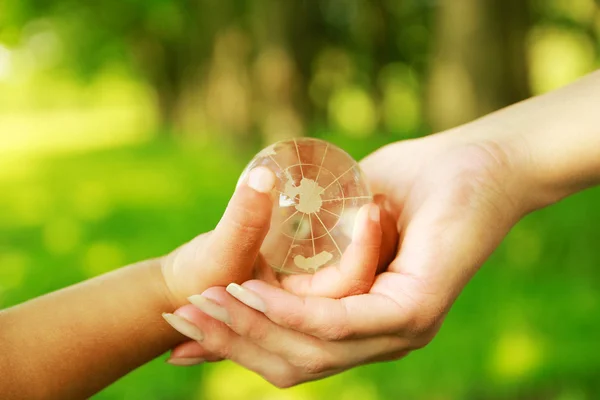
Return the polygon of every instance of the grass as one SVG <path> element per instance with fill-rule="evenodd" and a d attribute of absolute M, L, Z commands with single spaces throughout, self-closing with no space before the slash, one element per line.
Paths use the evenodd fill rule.
<path fill-rule="evenodd" d="M 590 399 L 600 397 L 600 383 L 593 377 L 600 367 L 600 254 L 598 235 L 600 220 L 600 190 L 595 188 L 527 217 L 516 227 L 460 297 L 434 343 L 401 361 L 360 368 L 330 379 L 284 391 L 275 390 L 254 375 L 228 363 L 185 369 L 174 368 L 157 360 L 132 373 L 95 397 L 99 399 L 147 398 L 158 399 L 339 399 L 561 399 Z M 214 146 L 182 146 L 164 139 L 150 142 L 84 153 L 35 158 L 2 164 L 0 183 L 0 306 L 6 307 L 140 259 L 163 254 L 197 234 L 214 227 L 250 154 L 235 154 Z M 382 143 L 371 140 L 351 142 L 338 136 L 327 136 L 359 158 Z"/>

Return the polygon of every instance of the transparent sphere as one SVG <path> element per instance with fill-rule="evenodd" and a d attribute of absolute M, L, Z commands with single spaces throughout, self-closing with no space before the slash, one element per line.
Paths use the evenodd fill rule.
<path fill-rule="evenodd" d="M 321 140 L 310 138 L 299 138 L 278 142 L 266 148 L 256 155 L 246 168 L 240 179 L 244 179 L 249 171 L 258 166 L 266 166 L 278 176 L 274 190 L 276 195 L 270 229 L 262 245 L 261 252 L 268 263 L 278 272 L 295 274 L 300 273 L 313 273 L 317 270 L 339 262 L 342 254 L 350 243 L 356 215 L 361 206 L 372 201 L 372 197 L 365 179 L 356 161 L 346 152 L 332 144 Z"/>

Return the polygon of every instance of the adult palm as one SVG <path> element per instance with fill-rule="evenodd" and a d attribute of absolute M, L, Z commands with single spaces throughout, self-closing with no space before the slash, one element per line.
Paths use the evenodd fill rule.
<path fill-rule="evenodd" d="M 514 224 L 531 208 L 525 197 L 517 152 L 497 141 L 485 139 L 471 140 L 468 127 L 420 139 L 394 143 L 374 152 L 360 163 L 375 193 L 382 193 L 388 198 L 384 207 L 394 218 L 398 235 L 396 256 L 375 279 L 367 293 L 352 293 L 340 298 L 325 298 L 302 278 L 283 279 L 279 285 L 253 279 L 242 285 L 243 295 L 232 297 L 222 288 L 212 288 L 203 294 L 225 309 L 229 317 L 226 324 L 214 321 L 190 305 L 178 311 L 206 332 L 206 339 L 200 344 L 185 344 L 174 350 L 173 357 L 200 357 L 210 360 L 229 358 L 257 372 L 276 385 L 283 387 L 337 373 L 353 366 L 370 362 L 395 359 L 427 344 L 434 336 L 458 294 Z"/>

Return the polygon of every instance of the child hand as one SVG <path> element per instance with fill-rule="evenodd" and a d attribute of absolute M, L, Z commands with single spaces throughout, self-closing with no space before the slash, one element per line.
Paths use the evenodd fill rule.
<path fill-rule="evenodd" d="M 198 295 L 190 297 L 192 304 L 179 308 L 174 315 L 176 322 L 172 325 L 183 334 L 195 340 L 178 345 L 173 351 L 169 363 L 176 365 L 193 365 L 203 361 L 214 361 L 227 358 L 244 365 L 254 365 L 257 370 L 263 365 L 281 365 L 281 368 L 273 368 L 269 371 L 284 371 L 291 367 L 283 358 L 275 356 L 261 347 L 260 341 L 277 340 L 277 325 L 273 324 L 269 329 L 269 333 L 260 327 L 249 324 L 248 313 L 257 312 L 249 309 L 236 299 L 258 302 L 254 305 L 260 310 L 260 298 L 253 296 L 252 292 L 232 282 L 228 287 L 213 287 Z M 378 270 L 385 268 L 395 253 L 398 237 L 395 219 L 386 211 L 375 204 L 369 204 L 362 207 L 358 214 L 352 243 L 345 252 L 339 264 L 319 270 L 313 275 L 277 275 L 263 263 L 258 264 L 260 278 L 271 284 L 303 297 L 317 296 L 337 298 L 365 293 L 370 289 Z M 383 203 L 383 198 L 378 198 L 378 202 Z M 299 332 L 297 336 L 305 336 Z"/>
<path fill-rule="evenodd" d="M 225 285 L 231 282 L 243 282 L 251 278 L 256 267 L 260 248 L 263 240 L 269 229 L 272 209 L 272 200 L 270 193 L 275 183 L 275 175 L 265 167 L 258 167 L 249 174 L 247 181 L 241 183 L 236 189 L 221 220 L 213 231 L 200 235 L 172 252 L 161 260 L 163 274 L 174 308 L 188 303 L 187 297 L 204 291 L 209 287 L 217 285 Z"/>

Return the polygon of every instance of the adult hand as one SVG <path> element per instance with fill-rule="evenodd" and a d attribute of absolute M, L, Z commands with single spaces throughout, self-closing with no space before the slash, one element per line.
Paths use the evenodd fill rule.
<path fill-rule="evenodd" d="M 436 333 L 452 304 L 464 286 L 511 228 L 524 214 L 555 202 L 564 197 L 600 183 L 600 141 L 597 105 L 600 98 L 600 70 L 566 87 L 507 108 L 469 124 L 438 135 L 389 145 L 368 157 L 361 163 L 375 191 L 385 193 L 389 199 L 389 208 L 396 216 L 400 236 L 398 254 L 386 271 L 379 275 L 368 293 L 336 299 L 315 297 L 293 284 L 284 284 L 283 289 L 258 281 L 245 282 L 242 289 L 231 290 L 238 302 L 217 287 L 204 293 L 225 308 L 229 315 L 228 326 L 209 322 L 207 316 L 189 307 L 180 310 L 206 329 L 208 339 L 201 344 L 188 343 L 174 350 L 174 355 L 194 355 L 206 358 L 234 357 L 252 346 L 283 361 L 273 364 L 265 357 L 253 364 L 236 360 L 279 386 L 287 386 L 332 374 L 358 364 L 397 358 L 428 343 Z M 235 347 L 214 344 L 236 342 Z"/>
<path fill-rule="evenodd" d="M 492 140 L 472 141 L 459 130 L 416 140 L 400 142 L 385 147 L 366 158 L 361 164 L 375 193 L 384 193 L 387 197 L 386 209 L 396 217 L 399 246 L 396 257 L 376 279 L 367 293 L 350 295 L 337 299 L 318 296 L 297 277 L 284 278 L 280 286 L 256 280 L 224 288 L 211 288 L 202 295 L 221 308 L 229 317 L 223 322 L 214 321 L 191 305 L 178 310 L 206 333 L 202 344 L 188 343 L 174 350 L 172 358 L 199 357 L 210 360 L 229 358 L 259 373 L 277 386 L 288 386 L 336 373 L 356 365 L 376 361 L 396 359 L 427 344 L 434 336 L 455 299 L 468 281 L 496 247 L 512 226 L 531 207 L 521 194 L 524 188 L 518 178 L 518 158 L 511 148 Z"/>
<path fill-rule="evenodd" d="M 275 182 L 275 175 L 265 167 L 258 167 L 250 172 L 250 179 L 237 187 L 220 222 L 213 231 L 200 235 L 160 260 L 165 282 L 175 307 L 188 304 L 187 297 L 202 292 L 212 286 L 225 285 L 231 282 L 241 283 L 254 277 L 279 286 L 279 278 L 258 253 L 269 227 L 273 205 L 270 194 Z M 360 209 L 357 217 L 362 228 L 356 231 L 355 239 L 344 256 L 343 262 L 333 268 L 322 269 L 313 275 L 303 275 L 292 278 L 294 286 L 314 295 L 338 298 L 352 294 L 364 293 L 371 287 L 377 270 L 388 264 L 396 248 L 397 237 L 393 220 L 386 212 L 381 213 L 377 204 L 368 204 Z M 382 227 L 385 233 L 382 240 Z"/>

